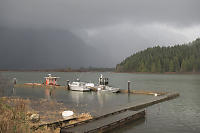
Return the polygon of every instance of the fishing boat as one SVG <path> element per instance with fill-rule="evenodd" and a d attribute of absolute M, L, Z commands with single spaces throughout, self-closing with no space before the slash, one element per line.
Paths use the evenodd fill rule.
<path fill-rule="evenodd" d="M 115 88 L 108 85 L 108 78 L 103 77 L 103 76 L 101 73 L 99 80 L 99 85 L 97 86 L 97 90 L 100 91 L 107 91 L 115 93 L 119 92 L 121 90 L 119 88 Z"/>
<path fill-rule="evenodd" d="M 106 91 L 110 92 L 115 93 L 119 92 L 121 90 L 119 88 L 115 88 L 110 86 L 104 85 L 99 85 L 98 87 L 97 85 L 97 90 L 100 91 Z"/>
<path fill-rule="evenodd" d="M 120 91 L 120 90 L 121 89 L 108 86 L 105 86 L 106 89 L 104 90 L 107 90 L 111 92 L 116 93 Z"/>

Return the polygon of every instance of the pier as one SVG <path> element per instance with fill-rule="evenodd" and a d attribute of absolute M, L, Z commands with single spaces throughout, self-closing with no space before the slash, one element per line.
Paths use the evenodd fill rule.
<path fill-rule="evenodd" d="M 69 127 L 70 129 L 70 131 L 75 131 L 78 129 L 84 129 L 79 131 L 91 132 L 89 131 L 95 132 L 102 131 L 106 131 L 118 126 L 122 125 L 130 121 L 134 121 L 144 117 L 145 112 L 142 113 L 143 115 L 140 114 L 142 110 L 149 106 L 173 99 L 179 96 L 179 94 L 177 93 L 168 93 L 158 96 L 152 96 L 152 98 L 150 99 L 146 99 L 145 101 L 137 103 L 128 103 L 122 106 L 116 106 L 112 111 L 108 109 L 109 110 L 104 110 L 104 113 L 95 116 L 91 119 L 79 122 L 72 124 L 69 123 L 69 120 L 61 120 L 55 121 L 51 123 L 36 125 L 31 129 L 36 130 L 42 127 L 57 128 L 61 128 L 62 133 L 63 132 L 67 132 Z M 87 126 L 93 127 L 89 130 L 85 131 L 86 127 L 89 127 Z M 100 123 L 98 122 L 105 123 L 104 125 L 102 124 L 103 125 L 94 124 L 96 123 Z M 132 92 L 131 95 L 133 95 Z"/>
<path fill-rule="evenodd" d="M 152 98 L 152 100 L 144 101 L 146 102 L 136 104 L 130 103 L 122 107 L 118 107 L 112 112 L 107 112 L 104 114 L 100 116 L 98 116 L 90 120 L 85 121 L 73 124 L 63 127 L 61 127 L 61 132 L 65 133 L 70 132 L 70 133 L 77 132 L 103 132 L 111 129 L 124 124 L 130 121 L 131 120 L 137 120 L 141 118 L 144 118 L 145 114 L 145 111 L 137 111 L 152 105 L 169 100 L 173 99 L 179 96 L 179 94 L 177 93 L 170 93 L 165 95 Z"/>
<path fill-rule="evenodd" d="M 25 88 L 23 87 L 34 88 L 53 88 L 64 89 L 68 89 L 68 87 L 67 86 L 55 85 L 48 85 L 36 83 L 25 83 L 23 84 L 15 84 L 14 87 L 21 87 Z M 149 95 L 153 95 L 157 94 L 155 95 L 159 96 L 167 94 L 167 92 L 163 92 L 151 91 L 135 90 L 131 89 L 133 90 L 129 89 L 120 89 L 119 93 L 125 93 L 136 94 Z M 95 91 L 99 91 L 94 87 L 93 88 L 92 86 L 91 91 L 97 92 Z"/>
<path fill-rule="evenodd" d="M 126 110 L 128 111 L 123 111 L 125 112 L 111 114 L 107 116 L 105 116 L 101 118 L 97 118 L 90 121 L 86 122 L 82 124 L 76 124 L 72 126 L 72 125 L 67 127 L 61 128 L 60 132 L 63 133 L 78 133 L 99 132 L 104 132 L 109 130 L 127 123 L 128 122 L 135 120 L 135 121 L 137 120 L 145 117 L 145 111 L 134 111 Z"/>
<path fill-rule="evenodd" d="M 68 88 L 66 86 L 54 85 L 48 85 L 37 83 L 26 83 L 22 84 L 15 84 L 14 87 L 21 87 L 26 88 L 24 87 L 29 88 L 59 88 L 63 89 Z"/>

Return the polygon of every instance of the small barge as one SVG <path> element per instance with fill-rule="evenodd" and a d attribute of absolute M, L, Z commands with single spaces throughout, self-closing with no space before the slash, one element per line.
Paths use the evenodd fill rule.
<path fill-rule="evenodd" d="M 33 86 L 44 87 L 48 87 L 55 86 L 53 87 L 61 86 L 57 83 L 57 79 L 58 79 L 61 77 L 51 76 L 51 74 L 47 74 L 49 75 L 48 76 L 43 78 L 45 79 L 43 83 L 24 83 L 25 86 Z"/>
<path fill-rule="evenodd" d="M 57 79 L 61 78 L 59 77 L 52 77 L 51 74 L 48 74 L 48 77 L 44 77 L 45 79 L 45 80 L 44 84 L 47 85 L 54 85 L 59 86 L 57 83 Z"/>

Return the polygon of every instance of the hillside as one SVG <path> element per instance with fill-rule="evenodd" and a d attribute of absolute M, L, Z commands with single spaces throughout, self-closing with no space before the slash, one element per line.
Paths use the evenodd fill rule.
<path fill-rule="evenodd" d="M 126 59 L 116 66 L 116 71 L 121 72 L 200 72 L 200 39 L 196 39 L 196 40 L 190 43 L 181 45 L 177 45 L 170 47 L 163 47 L 157 46 L 152 48 L 148 48 L 145 50 L 134 54 L 129 57 L 126 58 Z"/>

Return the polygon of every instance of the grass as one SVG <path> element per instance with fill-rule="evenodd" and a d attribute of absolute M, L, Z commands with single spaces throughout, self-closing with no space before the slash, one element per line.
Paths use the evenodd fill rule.
<path fill-rule="evenodd" d="M 0 98 L 0 133 L 25 133 L 30 132 L 30 129 L 29 124 L 27 120 L 26 113 L 26 103 L 21 99 L 11 99 L 3 97 L 4 98 Z"/>
<path fill-rule="evenodd" d="M 55 127 L 50 128 L 46 127 L 42 127 L 37 130 L 32 130 L 31 127 L 32 127 L 36 124 L 36 125 L 40 123 L 35 123 L 30 122 L 29 116 L 33 113 L 37 112 L 29 107 L 31 103 L 33 104 L 33 101 L 31 101 L 27 99 L 14 98 L 4 97 L 0 97 L 0 133 L 47 133 L 58 133 L 60 132 L 60 128 L 53 128 Z M 78 122 L 83 121 L 90 119 L 92 119 L 92 116 L 88 113 L 84 113 L 80 114 L 76 114 L 77 119 L 75 120 L 73 120 L 65 124 L 68 125 L 73 124 Z M 45 119 L 45 117 L 50 118 L 54 118 L 54 117 L 58 119 L 58 115 L 60 114 L 61 116 L 61 112 L 59 111 L 53 110 L 49 108 L 45 108 L 39 111 L 46 110 L 46 116 L 41 116 L 42 119 Z M 44 100 L 40 100 L 40 105 L 44 106 L 45 107 L 50 107 L 50 105 Z M 53 104 L 53 106 L 57 106 L 58 107 L 62 110 L 67 110 L 60 104 Z M 52 110 L 53 111 L 47 111 L 48 109 Z M 38 102 L 34 103 L 35 104 L 37 103 L 38 105 Z"/>

